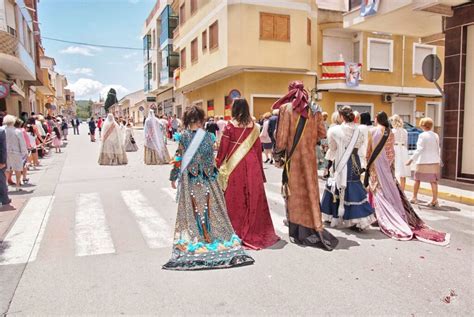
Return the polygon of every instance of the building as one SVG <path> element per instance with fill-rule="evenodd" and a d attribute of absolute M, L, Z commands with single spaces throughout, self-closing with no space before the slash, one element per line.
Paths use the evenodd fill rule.
<path fill-rule="evenodd" d="M 310 90 L 314 87 L 317 67 L 317 2 L 308 0 L 282 1 L 224 1 L 210 0 L 194 1 L 176 0 L 171 3 L 173 11 L 178 13 L 179 24 L 174 33 L 173 43 L 175 51 L 180 52 L 180 67 L 175 73 L 175 84 L 177 93 L 184 93 L 184 105 L 196 104 L 203 107 L 209 115 L 224 115 L 229 117 L 232 98 L 245 97 L 249 102 L 252 114 L 257 117 L 270 110 L 272 104 L 280 97 L 286 93 L 289 82 L 301 79 Z"/>
<path fill-rule="evenodd" d="M 130 120 L 134 125 L 137 124 L 142 123 L 143 121 L 145 109 L 143 106 L 145 99 L 145 95 L 143 90 L 139 90 L 129 94 L 125 96 L 119 100 L 120 113 L 118 115 Z"/>
<path fill-rule="evenodd" d="M 474 153 L 474 127 L 470 124 L 466 124 L 468 119 L 474 117 L 474 99 L 473 90 L 467 87 L 474 87 L 474 12 L 474 5 L 472 1 L 460 0 L 425 0 L 381 1 L 377 13 L 370 17 L 360 17 L 357 8 L 359 1 L 352 0 L 348 2 L 355 8 L 345 15 L 343 21 L 344 27 L 355 31 L 370 32 L 381 31 L 392 34 L 402 34 L 420 39 L 418 43 L 436 45 L 446 45 L 444 55 L 440 54 L 437 47 L 436 52 L 444 62 L 445 68 L 444 77 L 440 81 L 440 86 L 444 84 L 445 104 L 443 109 L 435 110 L 427 104 L 425 114 L 434 118 L 437 125 L 441 125 L 442 146 L 444 166 L 442 170 L 442 176 L 454 180 L 470 182 L 474 182 L 474 161 L 469 159 Z"/>
<path fill-rule="evenodd" d="M 171 1 L 156 1 L 156 3 L 146 20 L 143 31 L 144 75 L 144 90 L 147 98 L 146 110 L 150 107 L 157 110 L 158 114 L 164 114 L 169 115 L 173 113 L 180 113 L 183 106 L 175 101 L 182 100 L 174 90 L 174 72 L 179 66 L 179 54 L 173 50 L 173 33 L 176 28 L 178 23 L 178 19 L 177 15 L 171 6 Z"/>
<path fill-rule="evenodd" d="M 31 112 L 30 93 L 30 86 L 35 83 L 37 78 L 36 67 L 37 63 L 36 46 L 35 47 L 33 20 L 30 12 L 32 8 L 27 7 L 23 0 L 2 0 L 0 3 L 0 104 L 0 111 L 18 116 L 23 112 Z"/>

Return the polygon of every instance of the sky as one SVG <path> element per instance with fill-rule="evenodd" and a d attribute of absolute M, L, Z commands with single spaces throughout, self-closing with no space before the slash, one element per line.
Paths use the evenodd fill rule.
<path fill-rule="evenodd" d="M 143 54 L 141 50 L 131 50 L 100 48 L 59 42 L 43 39 L 47 37 L 85 43 L 142 48 L 141 32 L 146 18 L 155 4 L 155 0 L 40 0 L 38 12 L 43 45 L 47 56 L 53 57 L 56 62 L 56 71 L 67 76 L 68 82 L 68 88 L 75 92 L 76 100 L 85 99 L 98 100 L 100 93 L 103 97 L 112 86 L 116 89 L 119 99 L 131 92 L 143 89 Z"/>

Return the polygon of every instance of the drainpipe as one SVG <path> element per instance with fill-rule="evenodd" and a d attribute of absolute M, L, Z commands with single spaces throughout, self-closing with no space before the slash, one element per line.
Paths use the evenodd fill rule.
<path fill-rule="evenodd" d="M 402 78 L 401 85 L 403 90 L 404 86 L 404 81 L 405 71 L 404 67 L 405 65 L 405 58 L 406 40 L 405 35 L 403 35 L 402 46 Z"/>

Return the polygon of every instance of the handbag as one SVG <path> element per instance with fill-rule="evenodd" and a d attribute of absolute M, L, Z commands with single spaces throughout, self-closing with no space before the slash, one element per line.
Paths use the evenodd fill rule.
<path fill-rule="evenodd" d="M 136 144 L 136 142 L 134 138 L 132 137 L 131 136 L 130 141 L 132 144 Z"/>

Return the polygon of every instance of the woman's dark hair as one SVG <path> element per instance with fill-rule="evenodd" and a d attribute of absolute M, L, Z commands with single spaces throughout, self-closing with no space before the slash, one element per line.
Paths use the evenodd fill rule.
<path fill-rule="evenodd" d="M 377 119 L 377 123 L 387 128 L 390 128 L 390 125 L 388 117 L 386 113 L 382 111 L 378 113 L 376 117 Z"/>
<path fill-rule="evenodd" d="M 349 123 L 354 121 L 355 117 L 355 116 L 351 107 L 349 106 L 343 106 L 339 111 L 339 113 L 342 117 L 344 121 Z"/>
<path fill-rule="evenodd" d="M 53 130 L 57 138 L 61 138 L 61 135 L 58 127 L 55 126 Z"/>
<path fill-rule="evenodd" d="M 34 117 L 31 117 L 27 119 L 27 124 L 31 125 L 35 125 L 36 121 Z"/>
<path fill-rule="evenodd" d="M 188 128 L 191 124 L 197 123 L 201 123 L 202 124 L 204 122 L 205 114 L 203 109 L 195 105 L 192 105 L 187 108 L 184 113 L 182 118 L 184 126 Z"/>
<path fill-rule="evenodd" d="M 369 112 L 364 112 L 360 114 L 360 124 L 361 124 L 365 125 L 370 126 L 372 125 L 371 116 Z"/>
<path fill-rule="evenodd" d="M 232 116 L 240 125 L 244 125 L 245 126 L 249 124 L 253 121 L 251 116 L 250 113 L 249 106 L 246 100 L 247 99 L 236 99 L 233 101 L 232 110 Z"/>

